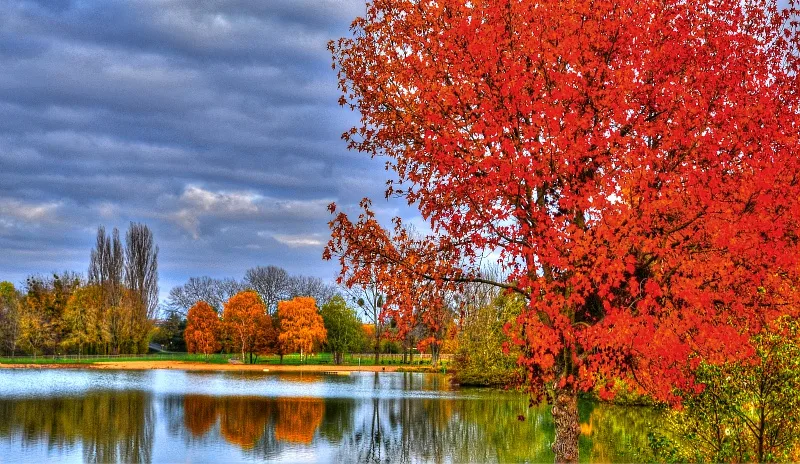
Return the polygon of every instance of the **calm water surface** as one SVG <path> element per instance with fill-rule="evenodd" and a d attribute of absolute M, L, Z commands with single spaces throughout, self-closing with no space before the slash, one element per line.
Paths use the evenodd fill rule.
<path fill-rule="evenodd" d="M 552 462 L 553 425 L 547 407 L 528 408 L 528 399 L 522 394 L 479 389 L 453 389 L 443 375 L 408 373 L 353 373 L 349 376 L 302 373 L 202 373 L 165 370 L 143 371 L 62 370 L 0 370 L 0 462 L 90 461 L 159 462 L 234 462 L 238 461 L 337 462 Z M 581 432 L 581 459 L 593 462 L 646 461 L 648 423 L 657 419 L 655 413 L 646 409 L 616 407 L 582 403 Z"/>

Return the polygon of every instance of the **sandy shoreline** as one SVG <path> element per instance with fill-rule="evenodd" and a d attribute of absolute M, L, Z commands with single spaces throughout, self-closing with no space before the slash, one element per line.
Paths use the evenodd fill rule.
<path fill-rule="evenodd" d="M 274 365 L 258 364 L 254 365 L 234 364 L 214 364 L 198 362 L 165 360 L 167 361 L 146 361 L 98 362 L 87 364 L 0 364 L 0 369 L 89 369 L 112 370 L 142 370 L 167 369 L 193 371 L 242 371 L 265 372 L 385 372 L 410 371 L 426 371 L 426 369 L 417 369 L 407 366 L 361 366 L 311 365 Z"/>

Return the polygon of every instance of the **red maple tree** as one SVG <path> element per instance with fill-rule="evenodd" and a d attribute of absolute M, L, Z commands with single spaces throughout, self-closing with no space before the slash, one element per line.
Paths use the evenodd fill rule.
<path fill-rule="evenodd" d="M 339 257 L 346 284 L 358 284 L 368 274 L 381 276 L 389 305 L 409 305 L 414 282 L 424 278 L 444 290 L 478 278 L 481 258 L 493 250 L 510 279 L 493 283 L 526 296 L 529 304 L 512 329 L 521 348 L 532 395 L 552 401 L 556 433 L 553 449 L 557 462 L 578 461 L 577 392 L 600 386 L 604 393 L 615 378 L 630 378 L 660 399 L 678 401 L 682 392 L 698 391 L 691 372 L 701 360 L 713 362 L 750 356 L 749 337 L 776 316 L 797 309 L 800 130 L 800 49 L 797 0 L 782 9 L 772 0 L 702 2 L 607 0 L 580 2 L 511 0 L 467 1 L 374 0 L 353 24 L 354 36 L 330 44 L 344 94 L 341 103 L 361 112 L 361 124 L 344 134 L 352 149 L 388 158 L 387 166 L 398 175 L 387 191 L 415 205 L 434 233 L 429 237 L 411 239 L 398 218 L 391 232 L 377 222 L 367 200 L 356 222 L 340 212 L 332 222 L 333 236 L 324 257 Z"/>

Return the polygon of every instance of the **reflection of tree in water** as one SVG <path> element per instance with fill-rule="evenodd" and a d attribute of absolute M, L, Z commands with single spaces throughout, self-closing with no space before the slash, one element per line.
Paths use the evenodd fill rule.
<path fill-rule="evenodd" d="M 225 440 L 246 450 L 258 448 L 270 455 L 280 442 L 310 444 L 323 421 L 326 409 L 325 402 L 320 398 L 283 398 L 233 397 L 217 397 L 202 395 L 188 395 L 183 398 L 184 425 L 193 437 L 200 437 L 206 434 L 219 419 L 220 425 L 220 433 Z"/>
<path fill-rule="evenodd" d="M 592 462 L 651 462 L 656 459 L 652 455 L 647 435 L 653 425 L 659 418 L 660 412 L 650 408 L 630 406 L 625 407 L 606 404 L 588 403 L 582 406 L 580 449 L 580 455 L 585 456 Z"/>
<path fill-rule="evenodd" d="M 214 397 L 203 395 L 186 395 L 183 400 L 183 415 L 185 428 L 194 436 L 201 436 L 208 432 L 215 423 L 217 418 L 216 401 Z"/>
<path fill-rule="evenodd" d="M 318 373 L 298 372 L 281 372 L 277 374 L 277 378 L 281 381 L 288 382 L 313 383 L 319 382 L 325 379 L 323 375 Z"/>
<path fill-rule="evenodd" d="M 391 388 L 387 388 L 387 378 L 376 376 L 361 387 L 374 388 L 375 397 L 363 399 L 279 398 L 189 396 L 181 398 L 182 423 L 192 436 L 205 436 L 204 440 L 220 440 L 219 434 L 212 432 L 217 422 L 224 438 L 240 447 L 253 459 L 280 459 L 288 449 L 310 445 L 324 450 L 332 448 L 337 460 L 345 462 L 525 462 L 552 462 L 553 423 L 547 406 L 529 408 L 527 396 L 511 392 L 465 389 L 454 395 L 443 393 L 425 377 L 407 376 L 402 384 L 391 378 Z M 648 422 L 655 419 L 655 413 L 648 409 L 620 407 L 588 403 L 582 406 L 581 427 L 583 434 L 580 441 L 581 453 L 592 462 L 637 461 L 653 460 L 646 454 L 634 454 L 633 450 L 648 450 L 646 437 Z M 384 393 L 399 390 L 402 396 Z"/>
<path fill-rule="evenodd" d="M 463 397 L 423 398 L 412 397 L 381 399 L 376 398 L 360 403 L 356 412 L 353 432 L 344 435 L 338 446 L 337 460 L 365 462 L 452 462 L 552 462 L 554 457 L 550 448 L 554 435 L 553 422 L 547 406 L 529 407 L 528 398 L 521 394 L 493 391 L 472 391 L 466 390 Z M 591 412 L 582 418 L 581 454 L 589 457 L 591 462 L 640 462 L 653 459 L 645 454 L 636 454 L 633 450 L 647 451 L 647 424 L 656 414 L 648 409 L 600 405 L 583 409 Z M 521 415 L 524 421 L 517 419 Z"/>
<path fill-rule="evenodd" d="M 101 462 L 151 462 L 154 427 L 154 415 L 150 394 L 142 392 L 99 391 L 88 393 L 81 397 L 0 400 L 0 412 L 1 416 L 0 437 L 21 434 L 23 443 L 31 444 L 46 443 L 49 448 L 71 446 L 79 442 L 82 444 L 84 461 Z"/>
<path fill-rule="evenodd" d="M 275 438 L 282 441 L 310 444 L 322 420 L 325 409 L 323 400 L 319 398 L 277 398 L 277 413 L 275 429 Z"/>
<path fill-rule="evenodd" d="M 549 445 L 553 435 L 552 422 L 544 409 L 529 409 L 527 400 L 524 396 L 500 393 L 482 394 L 474 399 L 426 398 L 373 399 L 363 403 L 356 413 L 354 432 L 346 435 L 340 444 L 338 460 L 365 462 L 409 462 L 413 461 L 436 462 L 493 462 L 552 461 Z M 527 417 L 523 423 L 517 419 L 519 414 Z"/>
<path fill-rule="evenodd" d="M 346 436 L 351 435 L 354 425 L 355 399 L 340 398 L 342 399 L 324 399 L 324 412 L 322 416 L 323 419 L 319 429 L 320 437 L 333 444 L 337 444 Z"/>
<path fill-rule="evenodd" d="M 223 437 L 229 442 L 238 445 L 244 449 L 252 449 L 263 434 L 274 407 L 271 401 L 265 401 L 259 398 L 243 397 L 223 397 L 218 400 L 217 408 L 220 413 L 220 430 Z"/>

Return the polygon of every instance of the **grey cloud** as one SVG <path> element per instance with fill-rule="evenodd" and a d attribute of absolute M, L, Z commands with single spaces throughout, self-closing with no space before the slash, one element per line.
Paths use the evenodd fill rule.
<path fill-rule="evenodd" d="M 152 227 L 161 250 L 162 293 L 190 276 L 237 277 L 248 267 L 274 263 L 290 271 L 332 279 L 336 265 L 321 261 L 321 250 L 329 235 L 327 204 L 354 205 L 364 196 L 382 199 L 386 176 L 382 161 L 347 151 L 339 135 L 357 121 L 358 115 L 337 106 L 339 93 L 326 42 L 348 34 L 349 23 L 364 10 L 364 0 L 178 0 L 167 2 L 151 0 L 89 2 L 10 0 L 0 4 L 0 175 L 0 278 L 19 282 L 29 273 L 85 269 L 97 225 L 125 229 L 130 221 L 143 221 Z"/>

